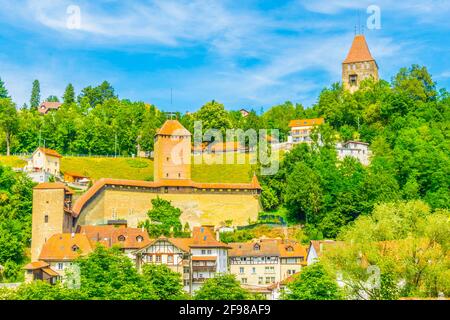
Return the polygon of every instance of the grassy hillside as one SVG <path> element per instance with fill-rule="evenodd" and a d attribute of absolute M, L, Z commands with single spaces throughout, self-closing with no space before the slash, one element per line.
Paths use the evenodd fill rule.
<path fill-rule="evenodd" d="M 0 164 L 7 166 L 19 168 L 24 167 L 26 164 L 26 162 L 18 157 L 16 156 L 6 156 L 0 155 Z"/>
<path fill-rule="evenodd" d="M 61 171 L 77 173 L 88 176 L 95 180 L 102 178 L 133 179 L 134 180 L 153 180 L 153 161 L 148 159 L 116 158 L 101 158 L 79 157 L 63 157 L 61 164 Z M 248 160 L 249 155 L 245 155 L 246 164 L 194 164 L 193 158 L 192 173 L 192 180 L 200 182 L 249 182 L 251 179 L 251 166 Z M 12 167 L 24 167 L 26 162 L 15 156 L 0 156 L 0 163 Z"/>

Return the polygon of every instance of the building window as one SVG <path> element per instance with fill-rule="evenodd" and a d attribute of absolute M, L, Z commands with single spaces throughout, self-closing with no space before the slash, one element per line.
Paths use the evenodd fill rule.
<path fill-rule="evenodd" d="M 258 284 L 261 284 L 259 285 L 263 284 L 264 278 L 263 277 L 259 277 L 258 280 Z"/>
<path fill-rule="evenodd" d="M 241 281 L 242 284 L 247 284 L 247 278 L 242 278 Z"/>
<path fill-rule="evenodd" d="M 169 177 L 169 175 L 170 174 L 166 173 L 166 177 Z"/>
<path fill-rule="evenodd" d="M 63 270 L 63 265 L 64 267 L 63 263 L 58 263 L 57 266 L 58 271 L 59 270 Z"/>
<path fill-rule="evenodd" d="M 49 219 L 48 215 L 45 215 L 44 219 L 46 224 L 47 222 L 48 224 Z"/>
<path fill-rule="evenodd" d="M 252 273 L 255 274 L 256 274 L 256 269 L 254 266 L 252 269 Z"/>
<path fill-rule="evenodd" d="M 349 78 L 349 82 L 351 86 L 356 86 L 357 84 L 357 76 L 355 73 L 354 75 L 350 75 Z"/>
<path fill-rule="evenodd" d="M 137 242 L 142 242 L 143 241 L 143 237 L 141 236 L 137 236 L 136 238 Z"/>
<path fill-rule="evenodd" d="M 173 264 L 173 256 L 168 256 L 167 259 L 167 263 L 171 264 L 172 262 Z"/>
<path fill-rule="evenodd" d="M 286 249 L 286 251 L 291 252 L 293 251 L 293 248 L 290 246 L 289 245 Z"/>
<path fill-rule="evenodd" d="M 212 250 L 207 250 L 207 254 L 209 255 L 212 254 Z"/>
<path fill-rule="evenodd" d="M 244 273 L 244 267 L 240 267 L 239 271 L 241 275 L 242 274 Z"/>
<path fill-rule="evenodd" d="M 180 178 L 181 177 L 181 173 L 178 173 L 178 177 Z"/>
<path fill-rule="evenodd" d="M 169 157 L 167 157 L 166 160 L 169 161 Z"/>
<path fill-rule="evenodd" d="M 201 250 L 201 254 L 204 255 L 206 254 L 206 250 Z"/>
<path fill-rule="evenodd" d="M 155 262 L 157 263 L 161 263 L 161 256 L 157 255 L 156 256 Z"/>

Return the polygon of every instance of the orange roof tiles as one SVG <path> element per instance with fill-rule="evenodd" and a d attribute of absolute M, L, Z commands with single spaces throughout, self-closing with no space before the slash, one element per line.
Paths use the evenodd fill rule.
<path fill-rule="evenodd" d="M 364 35 L 356 35 L 354 39 L 351 47 L 346 58 L 343 62 L 344 63 L 350 63 L 370 61 L 374 61 L 374 59 L 371 54 L 369 49 L 365 38 Z"/>
<path fill-rule="evenodd" d="M 94 249 L 93 246 L 85 234 L 76 234 L 63 233 L 61 234 L 55 234 L 43 245 L 39 260 L 50 261 L 71 261 L 76 259 L 81 255 L 89 254 Z"/>
<path fill-rule="evenodd" d="M 235 151 L 236 151 L 240 150 L 244 148 L 239 142 L 235 142 L 231 141 L 230 142 L 214 143 L 212 145 L 208 146 L 209 150 L 213 152 Z"/>
<path fill-rule="evenodd" d="M 34 270 L 44 268 L 49 266 L 49 264 L 43 261 L 34 261 L 36 262 L 32 262 L 24 266 L 24 269 L 29 270 Z"/>
<path fill-rule="evenodd" d="M 64 184 L 59 182 L 54 183 L 48 182 L 44 182 L 46 183 L 41 183 L 34 187 L 33 189 L 65 189 L 66 193 L 71 194 L 73 194 L 73 191 L 68 187 Z"/>
<path fill-rule="evenodd" d="M 301 127 L 308 126 L 308 127 L 316 125 L 320 125 L 324 123 L 324 118 L 316 118 L 312 119 L 305 119 L 291 120 L 289 123 L 289 127 Z"/>
<path fill-rule="evenodd" d="M 163 125 L 157 132 L 156 135 L 166 135 L 185 136 L 191 136 L 191 133 L 177 120 L 167 120 Z"/>
<path fill-rule="evenodd" d="M 342 241 L 328 240 L 311 240 L 310 242 L 310 246 L 313 246 L 318 256 L 321 256 L 325 248 L 326 249 L 327 248 L 336 246 L 338 244 L 342 243 Z"/>
<path fill-rule="evenodd" d="M 160 240 L 165 240 L 171 243 L 178 248 L 185 252 L 189 252 L 191 248 L 231 248 L 226 244 L 220 241 L 216 240 L 214 231 L 211 226 L 203 226 L 201 227 L 194 227 L 192 237 L 188 238 L 167 238 L 163 236 L 153 240 L 147 245 L 147 247 L 152 245 Z M 212 257 L 207 257 L 208 260 L 215 260 L 215 258 L 208 259 Z"/>
<path fill-rule="evenodd" d="M 39 151 L 38 150 L 49 156 L 57 157 L 58 158 L 62 158 L 62 157 L 56 150 L 40 147 L 35 151 Z"/>
<path fill-rule="evenodd" d="M 284 258 L 295 257 L 302 257 L 306 258 L 307 253 L 305 248 L 301 245 L 295 241 L 291 240 L 273 239 L 260 239 L 242 243 L 231 243 L 229 244 L 232 248 L 229 253 L 229 257 L 252 256 L 275 256 Z"/>
<path fill-rule="evenodd" d="M 76 216 L 78 216 L 88 201 L 92 198 L 106 186 L 111 185 L 117 186 L 134 187 L 154 188 L 163 187 L 189 187 L 197 189 L 229 189 L 250 190 L 261 189 L 261 187 L 256 176 L 254 176 L 251 183 L 200 183 L 189 180 L 161 180 L 157 182 L 135 180 L 115 179 L 106 178 L 98 180 L 96 183 L 81 196 L 77 200 L 73 207 L 73 211 Z"/>
<path fill-rule="evenodd" d="M 78 232 L 87 236 L 92 243 L 96 242 L 100 242 L 109 247 L 114 246 L 118 246 L 123 249 L 139 249 L 148 245 L 151 241 L 146 230 L 143 230 L 139 228 L 130 228 L 122 226 L 118 227 L 113 225 L 103 225 L 101 226 L 80 226 Z"/>
<path fill-rule="evenodd" d="M 60 108 L 62 104 L 63 103 L 57 102 L 52 102 L 46 101 L 42 103 L 38 109 L 38 110 L 41 114 L 45 114 L 51 109 L 56 110 Z"/>

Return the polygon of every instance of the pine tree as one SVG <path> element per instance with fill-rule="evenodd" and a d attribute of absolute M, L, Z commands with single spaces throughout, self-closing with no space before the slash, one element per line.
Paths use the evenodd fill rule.
<path fill-rule="evenodd" d="M 33 109 L 37 109 L 40 103 L 40 85 L 39 80 L 34 80 L 33 83 L 31 96 L 30 103 L 30 108 Z"/>
<path fill-rule="evenodd" d="M 64 104 L 70 104 L 75 102 L 75 93 L 73 85 L 70 83 L 69 83 L 66 88 L 63 96 L 63 100 Z"/>
<path fill-rule="evenodd" d="M 0 98 L 8 98 L 8 92 L 3 81 L 2 81 L 0 77 Z"/>

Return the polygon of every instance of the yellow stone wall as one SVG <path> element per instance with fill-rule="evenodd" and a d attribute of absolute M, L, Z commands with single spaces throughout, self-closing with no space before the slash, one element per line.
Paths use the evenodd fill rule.
<path fill-rule="evenodd" d="M 342 83 L 344 84 L 344 88 L 348 90 L 353 93 L 358 89 L 361 82 L 365 79 L 371 77 L 376 81 L 379 81 L 378 69 L 377 65 L 375 61 L 367 61 L 369 62 L 364 62 L 348 63 L 342 64 Z M 349 82 L 349 76 L 354 74 L 357 75 L 357 86 L 351 86 Z"/>
<path fill-rule="evenodd" d="M 33 189 L 32 223 L 31 261 L 36 261 L 38 258 L 43 245 L 53 234 L 64 232 L 64 221 L 65 217 L 63 209 L 64 207 L 64 189 Z M 45 223 L 45 216 L 48 215 L 48 223 Z"/>
<path fill-rule="evenodd" d="M 78 225 L 86 225 L 105 224 L 107 220 L 120 219 L 128 220 L 128 227 L 136 227 L 139 221 L 147 219 L 147 211 L 151 209 L 151 200 L 158 196 L 164 199 L 171 201 L 173 206 L 180 208 L 183 212 L 181 218 L 182 223 L 188 222 L 191 227 L 208 224 L 217 225 L 226 220 L 232 220 L 234 225 L 247 225 L 249 220 L 256 221 L 260 210 L 260 204 L 258 196 L 250 193 L 234 194 L 219 193 L 215 194 L 205 193 L 201 191 L 194 193 L 181 193 L 177 194 L 173 193 L 153 193 L 141 191 L 131 191 L 106 189 L 91 203 L 82 211 L 78 220 Z"/>

